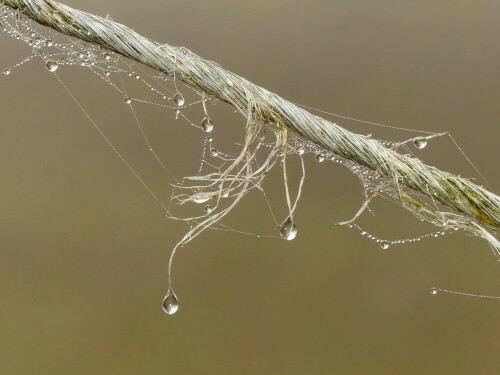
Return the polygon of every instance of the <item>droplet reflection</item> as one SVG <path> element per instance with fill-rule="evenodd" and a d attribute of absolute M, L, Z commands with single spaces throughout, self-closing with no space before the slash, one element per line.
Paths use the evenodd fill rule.
<path fill-rule="evenodd" d="M 181 106 L 184 105 L 185 101 L 185 100 L 182 94 L 180 93 L 176 93 L 173 99 L 175 103 L 177 106 Z"/>
<path fill-rule="evenodd" d="M 297 228 L 295 224 L 292 219 L 289 217 L 281 224 L 280 229 L 280 235 L 286 240 L 292 240 L 296 237 L 297 233 Z"/>
<path fill-rule="evenodd" d="M 427 139 L 425 138 L 417 138 L 412 141 L 417 149 L 422 149 L 426 147 L 427 143 Z"/>
<path fill-rule="evenodd" d="M 201 123 L 202 130 L 208 133 L 212 131 L 213 129 L 213 124 L 212 120 L 208 117 L 204 117 Z"/>
<path fill-rule="evenodd" d="M 178 300 L 175 294 L 171 288 L 169 288 L 165 297 L 162 304 L 162 308 L 164 312 L 170 315 L 174 314 L 178 310 L 179 306 Z"/>
<path fill-rule="evenodd" d="M 51 72 L 55 72 L 58 68 L 58 64 L 57 62 L 53 60 L 48 60 L 46 64 L 47 69 Z"/>
<path fill-rule="evenodd" d="M 383 241 L 380 243 L 380 247 L 385 250 L 389 248 L 389 242 L 385 241 Z"/>

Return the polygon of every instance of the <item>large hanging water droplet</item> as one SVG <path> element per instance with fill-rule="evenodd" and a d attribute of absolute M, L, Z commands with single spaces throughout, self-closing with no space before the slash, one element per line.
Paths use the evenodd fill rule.
<path fill-rule="evenodd" d="M 201 126 L 204 131 L 208 133 L 212 131 L 213 129 L 213 123 L 211 119 L 207 116 L 208 117 L 204 117 L 201 123 Z"/>
<path fill-rule="evenodd" d="M 58 64 L 57 62 L 53 60 L 48 60 L 46 64 L 47 69 L 51 72 L 55 72 L 58 68 Z"/>
<path fill-rule="evenodd" d="M 176 93 L 173 98 L 174 101 L 177 106 L 180 106 L 184 105 L 185 101 L 185 100 L 182 94 L 180 93 Z"/>
<path fill-rule="evenodd" d="M 131 98 L 127 97 L 126 97 L 124 101 L 125 101 L 126 104 L 131 104 L 132 100 Z"/>
<path fill-rule="evenodd" d="M 303 155 L 305 151 L 304 147 L 302 146 L 300 146 L 296 148 L 296 151 L 298 155 Z"/>
<path fill-rule="evenodd" d="M 210 154 L 215 157 L 217 157 L 219 154 L 218 150 L 212 148 L 210 151 Z"/>
<path fill-rule="evenodd" d="M 204 207 L 206 213 L 211 213 L 213 211 L 213 207 L 209 205 L 207 205 L 206 207 L 205 205 L 205 209 Z"/>
<path fill-rule="evenodd" d="M 422 149 L 426 147 L 427 143 L 427 139 L 425 138 L 417 138 L 412 141 L 417 149 Z"/>
<path fill-rule="evenodd" d="M 54 44 L 55 43 L 51 40 L 49 39 L 45 41 L 45 45 L 48 47 L 52 47 Z"/>
<path fill-rule="evenodd" d="M 325 159 L 323 155 L 321 154 L 317 154 L 316 157 L 315 157 L 318 162 L 323 162 Z"/>
<path fill-rule="evenodd" d="M 9 69 L 5 69 L 4 72 L 5 75 L 10 75 L 11 74 L 11 70 Z"/>
<path fill-rule="evenodd" d="M 432 295 L 436 295 L 438 291 L 436 288 L 432 288 L 431 287 L 430 292 Z"/>
<path fill-rule="evenodd" d="M 383 241 L 380 243 L 380 247 L 385 250 L 389 248 L 389 242 L 387 241 Z"/>
<path fill-rule="evenodd" d="M 165 297 L 162 304 L 162 308 L 164 312 L 170 315 L 174 314 L 177 310 L 178 310 L 179 306 L 178 300 L 175 294 L 171 288 L 169 288 Z"/>
<path fill-rule="evenodd" d="M 286 240 L 292 240 L 296 237 L 297 233 L 297 228 L 295 224 L 292 219 L 289 217 L 281 224 L 280 229 L 280 235 Z"/>

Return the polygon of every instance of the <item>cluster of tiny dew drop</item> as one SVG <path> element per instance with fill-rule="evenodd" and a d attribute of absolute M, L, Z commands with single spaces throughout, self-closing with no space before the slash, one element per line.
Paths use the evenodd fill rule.
<path fill-rule="evenodd" d="M 389 240 L 381 239 L 363 229 L 359 225 L 352 223 L 347 226 L 350 228 L 354 228 L 358 230 L 360 235 L 365 236 L 371 240 L 379 244 L 383 250 L 387 250 L 391 245 L 408 243 L 415 242 L 422 240 L 422 239 L 431 237 L 436 238 L 445 235 L 448 231 L 441 230 L 417 236 L 404 239 L 393 240 Z"/>

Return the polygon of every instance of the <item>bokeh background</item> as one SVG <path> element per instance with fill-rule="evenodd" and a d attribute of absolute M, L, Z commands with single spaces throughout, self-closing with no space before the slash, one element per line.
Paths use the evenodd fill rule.
<path fill-rule="evenodd" d="M 362 374 L 500 374 L 498 301 L 428 293 L 432 286 L 499 296 L 499 266 L 485 242 L 461 233 L 393 248 L 386 252 L 354 231 L 335 227 L 333 223 L 352 217 L 362 202 L 362 189 L 355 176 L 341 166 L 307 160 L 307 180 L 296 217 L 300 235 L 292 242 L 210 231 L 180 251 L 175 263 L 174 282 L 182 306 L 175 316 L 165 316 L 160 307 L 166 288 L 166 265 L 171 248 L 184 233 L 184 225 L 165 220 L 160 209 L 106 145 L 40 60 L 0 77 L 0 373 L 5 374 Z M 500 3 L 492 1 L 260 1 L 131 1 L 65 0 L 69 5 L 117 20 L 158 41 L 183 46 L 295 102 L 364 119 L 421 130 L 450 132 L 487 179 L 491 190 L 499 192 L 498 158 L 500 73 L 499 68 Z M 57 71 L 79 100 L 151 186 L 164 198 L 171 192 L 164 175 L 151 158 L 121 97 L 84 69 L 64 68 Z M 176 123 L 172 113 L 144 107 L 137 110 L 157 149 L 176 177 L 193 174 L 199 162 L 203 135 Z M 434 230 L 387 201 L 374 203 L 375 217 L 365 216 L 361 223 L 370 231 L 387 238 L 402 238 Z M 252 194 L 224 222 L 240 230 L 273 233 L 273 223 L 261 197 Z M 470 178 L 478 176 L 446 138 L 433 141 L 417 155 L 429 163 Z M 241 137 L 243 121 L 222 104 L 217 109 L 215 137 L 221 148 L 231 147 L 229 134 Z M 27 47 L 0 33 L 0 66 L 11 66 L 29 54 Z M 266 184 L 278 217 L 285 217 L 283 186 L 278 173 Z M 402 139 L 412 135 L 341 121 L 348 129 L 379 138 Z"/>

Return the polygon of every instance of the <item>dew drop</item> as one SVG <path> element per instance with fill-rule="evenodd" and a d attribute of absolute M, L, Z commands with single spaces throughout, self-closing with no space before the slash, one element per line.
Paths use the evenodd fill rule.
<path fill-rule="evenodd" d="M 300 146 L 296 148 L 296 151 L 298 155 L 303 155 L 305 151 L 303 146 Z"/>
<path fill-rule="evenodd" d="M 432 288 L 431 287 L 430 292 L 432 295 L 436 295 L 438 291 L 436 288 Z"/>
<path fill-rule="evenodd" d="M 214 149 L 211 149 L 210 152 L 211 155 L 215 157 L 219 155 L 219 154 L 218 150 Z"/>
<path fill-rule="evenodd" d="M 170 315 L 176 313 L 179 307 L 178 299 L 177 298 L 175 294 L 171 288 L 169 288 L 165 297 L 162 304 L 162 308 L 164 312 Z"/>
<path fill-rule="evenodd" d="M 58 68 L 58 64 L 57 62 L 53 60 L 48 60 L 46 64 L 47 69 L 51 72 L 55 72 Z"/>
<path fill-rule="evenodd" d="M 208 117 L 204 117 L 201 123 L 201 126 L 204 131 L 208 133 L 212 131 L 213 129 L 213 123 L 211 119 L 207 116 Z"/>
<path fill-rule="evenodd" d="M 317 154 L 316 157 L 315 156 L 317 162 L 323 162 L 325 159 L 323 155 L 321 154 Z"/>
<path fill-rule="evenodd" d="M 184 105 L 185 101 L 184 97 L 183 96 L 181 93 L 176 93 L 173 99 L 176 105 L 179 106 L 180 106 Z"/>
<path fill-rule="evenodd" d="M 129 104 L 133 101 L 132 100 L 130 97 L 126 97 L 125 99 L 125 103 L 128 104 Z"/>
<path fill-rule="evenodd" d="M 46 40 L 45 43 L 45 44 L 47 47 L 51 47 L 55 44 L 54 43 L 53 41 L 49 39 L 50 40 Z"/>
<path fill-rule="evenodd" d="M 213 207 L 209 205 L 208 205 L 204 207 L 205 211 L 205 212 L 209 213 L 213 211 Z"/>
<path fill-rule="evenodd" d="M 104 55 L 104 59 L 106 60 L 110 60 L 111 58 L 110 54 L 109 53 L 105 53 Z"/>
<path fill-rule="evenodd" d="M 213 137 L 209 136 L 208 138 L 207 136 L 207 141 L 210 142 L 214 141 L 213 140 Z"/>
<path fill-rule="evenodd" d="M 296 237 L 297 233 L 297 228 L 295 224 L 292 219 L 289 217 L 281 224 L 280 229 L 280 235 L 286 240 L 292 240 Z"/>
<path fill-rule="evenodd" d="M 422 149 L 426 147 L 427 143 L 427 139 L 423 138 L 417 138 L 412 141 L 417 149 Z"/>
<path fill-rule="evenodd" d="M 136 74 L 135 77 L 135 79 L 138 79 L 136 80 L 140 79 L 141 76 L 138 74 Z"/>
<path fill-rule="evenodd" d="M 389 243 L 387 241 L 383 241 L 380 243 L 380 247 L 385 250 L 389 248 Z"/>
<path fill-rule="evenodd" d="M 11 74 L 11 70 L 9 69 L 5 69 L 4 71 L 4 75 L 10 75 Z"/>

